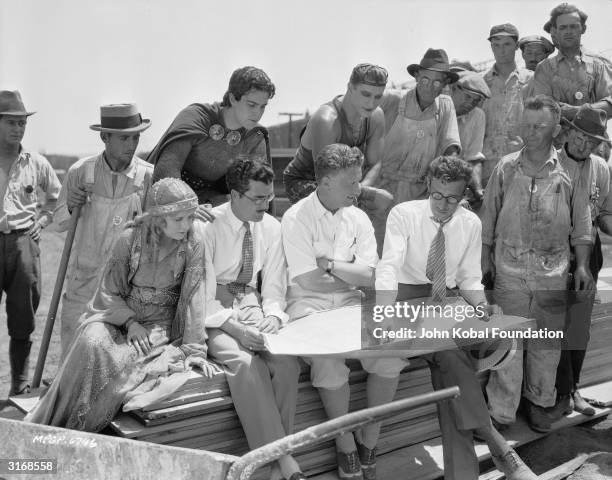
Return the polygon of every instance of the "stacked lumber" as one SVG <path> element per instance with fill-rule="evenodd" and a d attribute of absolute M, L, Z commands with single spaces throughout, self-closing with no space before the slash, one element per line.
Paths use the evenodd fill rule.
<path fill-rule="evenodd" d="M 177 392 L 162 402 L 134 412 L 120 414 L 112 423 L 112 428 L 123 437 L 168 445 L 207 450 L 241 456 L 248 451 L 248 446 L 239 420 L 234 409 L 228 386 L 224 374 L 219 374 L 210 380 L 193 371 L 190 380 Z M 384 454 L 411 448 L 420 451 L 440 435 L 435 405 L 431 405 L 401 414 L 385 422 L 382 427 L 378 450 L 384 461 Z M 612 303 L 596 304 L 592 315 L 591 338 L 582 376 L 581 387 L 592 386 L 612 380 L 612 350 L 610 346 L 612 338 Z M 298 402 L 295 423 L 295 432 L 322 422 L 326 417 L 317 392 L 310 383 L 308 368 L 304 365 L 299 381 Z M 396 400 L 432 391 L 429 370 L 425 362 L 420 359 L 412 359 L 410 365 L 401 373 Z M 335 452 L 332 441 L 308 447 L 297 454 L 296 458 L 306 473 L 311 475 L 335 469 Z M 350 361 L 351 411 L 366 407 L 365 380 L 367 375 L 356 361 Z M 479 376 L 482 382 L 486 381 L 486 373 Z M 265 478 L 260 471 L 256 478 Z"/>
<path fill-rule="evenodd" d="M 124 437 L 168 445 L 208 450 L 235 455 L 242 455 L 248 451 L 248 446 L 238 418 L 234 409 L 228 387 L 223 374 L 208 379 L 194 371 L 189 381 L 177 392 L 165 400 L 142 410 L 119 414 L 110 425 L 118 434 Z M 428 440 L 440 435 L 435 404 L 401 414 L 389 420 L 383 425 L 378 449 L 381 454 Z M 300 377 L 295 426 L 296 432 L 324 421 L 326 417 L 317 390 L 310 385 L 308 368 L 304 367 Z M 424 361 L 415 359 L 401 374 L 395 399 L 400 399 L 432 391 L 429 370 Z M 305 471 L 312 474 L 335 468 L 335 451 L 332 441 L 310 447 L 296 454 L 297 460 Z M 350 362 L 351 411 L 366 407 L 366 374 L 355 360 Z"/>

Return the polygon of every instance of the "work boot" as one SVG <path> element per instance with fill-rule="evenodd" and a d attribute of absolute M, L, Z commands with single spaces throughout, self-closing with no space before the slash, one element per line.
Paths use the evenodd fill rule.
<path fill-rule="evenodd" d="M 527 408 L 527 416 L 529 427 L 533 430 L 539 433 L 549 433 L 552 429 L 551 422 L 552 424 L 551 418 L 547 414 L 546 409 L 530 402 Z"/>
<path fill-rule="evenodd" d="M 356 441 L 357 449 L 358 453 L 364 480 L 376 480 L 376 447 L 370 449 L 364 445 Z"/>
<path fill-rule="evenodd" d="M 526 464 L 522 460 L 514 449 L 510 448 L 506 454 L 499 456 L 492 454 L 492 459 L 497 469 L 505 475 L 506 480 L 537 480 L 538 478 Z"/>
<path fill-rule="evenodd" d="M 363 480 L 363 475 L 357 450 L 347 453 L 338 451 L 337 453 L 338 475 L 341 480 L 347 479 L 352 480 Z"/>
<path fill-rule="evenodd" d="M 547 408 L 546 411 L 550 418 L 551 422 L 555 422 L 560 419 L 564 416 L 571 414 L 574 410 L 574 402 L 571 394 L 558 396 L 555 406 Z"/>
<path fill-rule="evenodd" d="M 9 356 L 11 371 L 11 388 L 9 392 L 9 396 L 19 395 L 29 393 L 30 387 L 28 380 L 29 360 L 29 356 L 32 343 L 29 339 L 25 340 L 19 340 L 11 338 L 9 344 Z"/>
<path fill-rule="evenodd" d="M 585 401 L 580 394 L 578 390 L 575 390 L 572 395 L 573 401 L 573 409 L 578 412 L 585 415 L 589 416 L 593 416 L 596 412 L 594 408 Z"/>

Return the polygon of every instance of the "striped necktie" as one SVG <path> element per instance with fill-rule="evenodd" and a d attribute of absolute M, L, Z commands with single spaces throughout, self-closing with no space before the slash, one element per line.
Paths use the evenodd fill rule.
<path fill-rule="evenodd" d="M 445 238 L 443 228 L 450 218 L 444 221 L 440 221 L 432 217 L 433 221 L 440 225 L 430 247 L 427 260 L 426 273 L 427 278 L 432 282 L 431 299 L 436 302 L 443 302 L 446 296 L 446 279 L 445 256 Z"/>
<path fill-rule="evenodd" d="M 231 293 L 235 295 L 243 294 L 244 296 L 246 285 L 252 280 L 253 272 L 253 247 L 252 236 L 249 222 L 243 222 L 245 232 L 243 240 L 242 249 L 241 268 L 237 278 L 235 281 L 228 284 L 228 288 Z"/>

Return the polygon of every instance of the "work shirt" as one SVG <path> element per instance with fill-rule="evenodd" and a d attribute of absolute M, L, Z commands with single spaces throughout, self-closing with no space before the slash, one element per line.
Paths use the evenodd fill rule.
<path fill-rule="evenodd" d="M 559 51 L 555 56 L 547 58 L 537 65 L 534 78 L 534 94 L 546 94 L 559 102 L 574 106 L 578 106 L 588 103 L 592 103 L 604 100 L 612 104 L 612 64 L 601 57 L 587 52 L 581 49 L 579 54 L 574 58 L 568 58 Z"/>
<path fill-rule="evenodd" d="M 390 211 L 387 222 L 383 255 L 376 269 L 376 290 L 397 290 L 398 283 L 416 285 L 432 283 L 426 274 L 428 255 L 432 242 L 438 231 L 439 223 L 434 221 L 429 199 L 405 202 L 397 205 Z M 453 289 L 458 286 L 461 290 L 482 290 L 481 277 L 481 222 L 474 213 L 459 206 L 450 219 L 443 227 L 445 242 L 446 287 Z"/>
<path fill-rule="evenodd" d="M 485 113 L 486 123 L 483 152 L 487 160 L 483 165 L 483 184 L 489 178 L 496 163 L 504 156 L 522 148 L 523 144 L 520 134 L 520 126 L 523 110 L 523 89 L 534 74 L 526 69 L 516 68 L 505 80 L 498 72 L 494 64 L 484 75 L 484 79 L 491 91 L 491 97 L 485 100 L 482 107 Z"/>
<path fill-rule="evenodd" d="M 550 156 L 538 171 L 524 158 L 524 149 L 504 157 L 495 168 L 485 191 L 482 222 L 482 242 L 486 245 L 495 245 L 496 271 L 521 278 L 534 277 L 556 277 L 565 275 L 569 269 L 569 245 L 592 244 L 591 221 L 587 194 L 579 188 L 571 173 L 574 168 L 564 156 L 559 156 L 557 151 L 551 147 Z"/>
<path fill-rule="evenodd" d="M 483 110 L 477 107 L 466 114 L 457 117 L 457 120 L 461 145 L 461 158 L 467 161 L 480 161 L 484 159 L 483 148 L 483 143 L 486 125 L 486 118 Z"/>
<path fill-rule="evenodd" d="M 53 214 L 59 194 L 61 186 L 60 182 L 51 165 L 44 156 L 21 147 L 18 157 L 12 165 L 6 178 L 0 178 L 0 193 L 2 191 L 0 209 L 0 232 L 9 232 L 13 230 L 30 229 L 37 217 L 44 228 L 53 221 Z M 37 208 L 39 203 L 38 189 L 42 190 L 45 196 L 38 215 Z"/>
<path fill-rule="evenodd" d="M 281 236 L 281 226 L 278 220 L 265 212 L 262 222 L 249 222 L 252 237 L 253 251 L 253 275 L 248 285 L 257 290 L 257 278 L 261 274 L 261 305 L 264 316 L 276 316 L 283 324 L 289 319 L 285 312 L 286 278 L 287 274 Z M 236 217 L 231 208 L 231 201 L 212 209 L 215 216 L 214 222 L 206 224 L 204 232 L 204 241 L 205 255 L 209 256 L 214 267 L 217 283 L 223 285 L 235 282 L 239 275 L 242 264 L 242 246 L 246 230 L 243 222 Z"/>
<path fill-rule="evenodd" d="M 320 201 L 316 191 L 286 210 L 281 222 L 283 246 L 288 266 L 289 285 L 287 297 L 289 315 L 294 318 L 304 311 L 300 303 L 311 306 L 316 305 L 313 311 L 355 304 L 355 299 L 359 299 L 361 295 L 354 286 L 348 286 L 346 290 L 326 293 L 310 291 L 300 287 L 294 278 L 317 269 L 317 258 L 323 257 L 333 260 L 353 263 L 375 268 L 378 261 L 377 246 L 373 227 L 366 213 L 354 206 L 344 207 L 333 213 L 325 208 Z"/>

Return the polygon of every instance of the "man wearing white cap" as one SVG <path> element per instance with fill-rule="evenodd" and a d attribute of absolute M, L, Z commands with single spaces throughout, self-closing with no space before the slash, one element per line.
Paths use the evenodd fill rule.
<path fill-rule="evenodd" d="M 35 315 L 41 295 L 40 253 L 39 242 L 41 229 L 50 224 L 53 218 L 53 212 L 61 185 L 52 167 L 43 156 L 28 150 L 21 145 L 28 117 L 36 112 L 27 112 L 18 91 L 0 91 L 0 287 L 6 294 L 6 307 L 8 331 L 10 336 L 9 351 L 11 374 L 10 395 L 28 393 L 28 367 L 31 344 L 30 336 L 35 326 Z M 39 212 L 37 210 L 39 188 L 45 192 L 45 199 Z"/>
<path fill-rule="evenodd" d="M 128 221 L 141 212 L 150 184 L 154 166 L 135 156 L 141 132 L 150 127 L 151 121 L 142 118 L 135 104 L 115 104 L 100 106 L 101 123 L 89 126 L 92 130 L 98 131 L 106 149 L 100 154 L 79 160 L 71 166 L 66 175 L 56 210 L 58 228 L 63 231 L 67 228 L 72 210 L 81 207 L 66 283 L 61 316 L 61 335 L 62 357 L 67 354 L 81 315 L 96 289 L 103 267 L 106 263 L 116 240 Z"/>
<path fill-rule="evenodd" d="M 520 38 L 518 45 L 521 50 L 523 59 L 525 63 L 525 67 L 533 73 L 539 63 L 547 58 L 554 52 L 555 48 L 554 46 L 546 37 L 538 35 L 531 35 Z M 534 78 L 532 77 L 523 89 L 523 98 L 524 100 L 534 95 Z"/>

